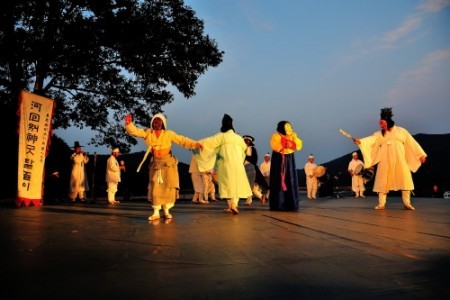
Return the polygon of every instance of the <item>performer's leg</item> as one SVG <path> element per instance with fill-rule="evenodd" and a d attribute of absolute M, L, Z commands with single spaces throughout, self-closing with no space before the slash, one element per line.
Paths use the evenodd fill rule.
<path fill-rule="evenodd" d="M 166 219 L 171 219 L 172 217 L 172 216 L 169 211 L 174 205 L 173 203 L 167 203 L 169 204 L 162 205 L 164 211 L 164 215 Z"/>
<path fill-rule="evenodd" d="M 365 191 L 364 180 L 362 177 L 363 176 L 360 176 L 359 181 L 359 189 L 360 197 L 365 197 L 364 192 Z"/>
<path fill-rule="evenodd" d="M 374 208 L 377 210 L 381 210 L 385 209 L 386 201 L 387 197 L 387 193 L 380 193 L 382 192 L 378 193 L 379 199 L 379 204 Z"/>
<path fill-rule="evenodd" d="M 192 202 L 194 203 L 198 203 L 199 201 L 198 202 L 199 194 L 196 192 L 195 191 L 193 197 Z"/>
<path fill-rule="evenodd" d="M 205 204 L 210 203 L 206 200 L 204 200 L 204 195 L 203 193 L 199 193 L 199 201 L 201 204 Z"/>
<path fill-rule="evenodd" d="M 238 206 L 239 198 L 232 198 L 231 201 L 231 207 L 230 207 L 232 212 L 234 213 L 232 214 L 239 214 L 238 208 L 237 208 Z"/>
<path fill-rule="evenodd" d="M 415 210 L 415 208 L 411 205 L 410 200 L 411 191 L 407 190 L 406 191 L 402 191 L 402 199 L 404 204 L 404 208 L 408 210 Z"/>
<path fill-rule="evenodd" d="M 152 205 L 153 210 L 154 208 L 153 215 L 148 218 L 150 221 L 157 220 L 160 218 L 160 214 L 159 212 L 161 208 L 161 205 Z"/>
<path fill-rule="evenodd" d="M 317 190 L 318 188 L 318 183 L 316 178 L 313 182 L 311 195 L 312 197 L 312 199 L 316 199 Z"/>

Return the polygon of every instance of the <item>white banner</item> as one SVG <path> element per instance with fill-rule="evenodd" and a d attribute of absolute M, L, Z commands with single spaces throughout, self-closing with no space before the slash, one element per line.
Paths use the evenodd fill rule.
<path fill-rule="evenodd" d="M 18 148 L 19 152 L 18 159 L 18 190 L 16 202 L 16 206 L 42 205 L 43 195 L 43 183 L 45 160 L 49 143 L 52 127 L 52 120 L 54 101 L 50 99 L 34 94 L 28 92 L 22 91 L 19 96 L 19 111 L 20 115 L 19 126 L 19 143 Z"/>

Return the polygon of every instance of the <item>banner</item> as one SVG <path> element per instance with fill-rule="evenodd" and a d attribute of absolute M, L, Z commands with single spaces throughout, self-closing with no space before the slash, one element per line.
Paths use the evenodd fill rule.
<path fill-rule="evenodd" d="M 18 149 L 19 153 L 18 158 L 18 189 L 17 193 L 16 206 L 28 206 L 32 204 L 36 206 L 42 205 L 43 195 L 43 184 L 45 160 L 47 153 L 47 149 L 50 138 L 52 128 L 52 120 L 54 101 L 50 99 L 34 94 L 28 92 L 22 91 L 19 96 L 19 142 Z"/>

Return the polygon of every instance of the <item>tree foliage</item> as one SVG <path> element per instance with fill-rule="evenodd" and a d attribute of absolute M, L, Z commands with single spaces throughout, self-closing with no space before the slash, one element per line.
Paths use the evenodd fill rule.
<path fill-rule="evenodd" d="M 137 123 L 148 126 L 149 116 L 163 111 L 163 106 L 175 100 L 170 88 L 174 87 L 186 98 L 192 97 L 199 77 L 210 67 L 216 67 L 221 63 L 223 55 L 215 41 L 205 34 L 203 21 L 197 18 L 194 11 L 181 0 L 77 0 L 73 1 L 57 0 L 44 0 L 36 1 L 14 0 L 0 3 L 0 97 L 4 108 L 14 112 L 17 106 L 17 92 L 25 89 L 57 101 L 53 128 L 67 128 L 71 126 L 93 129 L 97 134 L 90 142 L 95 145 L 119 146 L 124 153 L 137 141 L 123 131 L 123 116 L 132 111 Z"/>

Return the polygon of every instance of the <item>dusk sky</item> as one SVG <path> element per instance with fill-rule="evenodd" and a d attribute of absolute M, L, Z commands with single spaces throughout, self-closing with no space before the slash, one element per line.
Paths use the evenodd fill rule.
<path fill-rule="evenodd" d="M 254 136 L 260 164 L 265 153 L 271 152 L 269 142 L 279 121 L 288 120 L 303 142 L 303 148 L 296 153 L 297 168 L 302 169 L 309 155 L 313 153 L 319 165 L 357 150 L 353 142 L 339 133 L 340 127 L 356 137 L 365 137 L 377 131 L 381 107 L 392 107 L 396 124 L 407 129 L 411 133 L 443 134 L 450 133 L 450 0 L 334 0 L 189 0 L 184 3 L 190 6 L 205 23 L 205 32 L 218 43 L 219 49 L 225 52 L 223 62 L 216 68 L 209 69 L 199 79 L 195 96 L 187 100 L 177 92 L 174 102 L 164 107 L 168 128 L 193 139 L 211 136 L 219 131 L 224 112 L 233 117 L 236 133 Z M 56 134 L 72 146 L 75 140 L 80 141 L 86 152 L 109 155 L 110 151 L 106 146 L 97 148 L 88 145 L 90 138 L 89 132 L 72 129 L 65 131 L 57 130 Z M 189 164 L 191 152 L 174 144 L 173 151 L 180 161 Z M 133 152 L 146 150 L 146 146 L 140 138 Z"/>

